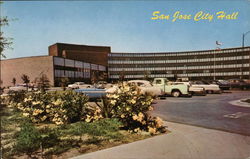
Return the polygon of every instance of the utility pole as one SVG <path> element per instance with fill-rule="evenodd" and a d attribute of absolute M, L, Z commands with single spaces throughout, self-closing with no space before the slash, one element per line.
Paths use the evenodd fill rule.
<path fill-rule="evenodd" d="M 250 31 L 245 32 L 247 33 L 243 33 L 242 38 L 242 57 L 241 64 L 242 62 L 241 69 L 241 79 L 243 75 L 243 61 L 244 47 L 245 37 Z M 250 78 L 250 64 L 249 66 L 249 80 Z M 249 54 L 249 64 L 250 62 L 250 52 Z"/>

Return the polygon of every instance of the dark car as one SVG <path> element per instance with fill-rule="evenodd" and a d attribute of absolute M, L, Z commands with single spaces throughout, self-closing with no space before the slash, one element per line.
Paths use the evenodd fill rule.
<path fill-rule="evenodd" d="M 231 89 L 232 88 L 236 88 L 244 90 L 249 89 L 250 89 L 250 83 L 248 83 L 241 79 L 232 79 L 228 80 L 230 84 Z"/>
<path fill-rule="evenodd" d="M 220 85 L 219 86 L 219 88 L 222 90 L 230 90 L 230 83 L 228 81 L 222 80 L 216 80 L 211 82 L 214 84 Z"/>

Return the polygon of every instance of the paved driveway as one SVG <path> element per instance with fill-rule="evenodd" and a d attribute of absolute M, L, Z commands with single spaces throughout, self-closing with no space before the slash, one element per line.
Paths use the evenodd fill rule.
<path fill-rule="evenodd" d="M 237 100 L 243 98 L 250 98 L 250 91 L 237 91 L 237 92 L 218 94 L 210 94 L 206 96 L 194 96 L 191 98 L 177 98 L 169 97 L 165 100 L 158 100 L 155 105 L 155 109 L 153 113 L 155 116 L 159 116 L 165 120 L 169 121 L 198 126 L 226 131 L 250 136 L 250 107 L 243 107 L 235 106 L 229 103 L 230 101 Z"/>

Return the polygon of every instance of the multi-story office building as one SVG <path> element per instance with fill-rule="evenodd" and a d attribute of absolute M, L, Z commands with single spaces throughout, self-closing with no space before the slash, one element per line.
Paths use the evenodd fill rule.
<path fill-rule="evenodd" d="M 230 79 L 235 78 L 250 79 L 250 47 L 238 48 L 233 48 L 217 50 L 190 51 L 182 52 L 141 53 L 112 53 L 110 47 L 81 45 L 57 43 L 56 44 L 49 46 L 48 56 L 44 56 L 28 57 L 4 60 L 1 61 L 1 74 L 2 86 L 12 86 L 12 79 L 16 78 L 16 83 L 22 83 L 21 77 L 24 73 L 29 76 L 31 82 L 43 74 L 47 76 L 53 86 L 58 86 L 61 79 L 66 77 L 69 78 L 70 82 L 83 81 L 90 83 L 91 79 L 104 80 L 108 77 L 109 81 L 114 81 L 123 76 L 125 80 L 132 79 L 142 79 L 146 77 L 150 78 L 163 77 L 169 78 L 170 80 L 179 77 L 187 77 L 192 80 L 201 79 L 209 80 L 216 79 Z"/>
<path fill-rule="evenodd" d="M 48 56 L 36 56 L 19 58 L 3 60 L 1 62 L 1 81 L 2 79 L 1 87 L 13 86 L 13 78 L 15 78 L 17 84 L 23 83 L 21 76 L 24 74 L 28 76 L 31 82 L 35 82 L 37 79 L 43 75 L 46 75 L 50 82 L 50 85 L 54 86 L 58 86 L 62 78 L 68 78 L 71 83 L 77 81 L 83 81 L 87 83 L 90 83 L 92 79 L 97 81 L 101 76 L 105 81 L 107 78 L 107 56 L 110 51 L 110 47 L 94 46 L 78 45 L 57 43 L 56 44 L 49 46 L 49 51 Z"/>
<path fill-rule="evenodd" d="M 214 79 L 228 79 L 235 78 L 250 79 L 250 47 L 245 47 L 243 48 L 234 48 L 215 50 L 190 51 L 182 52 L 171 52 L 149 53 L 113 53 L 109 54 L 108 60 L 109 78 L 112 80 L 118 80 L 122 75 L 126 79 L 141 79 L 147 77 L 152 78 L 161 77 L 165 77 L 171 79 L 179 77 L 187 77 L 192 80 L 201 79 L 211 80 Z"/>

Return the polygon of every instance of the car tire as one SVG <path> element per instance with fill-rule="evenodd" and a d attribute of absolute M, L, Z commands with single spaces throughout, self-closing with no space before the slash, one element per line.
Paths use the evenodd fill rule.
<path fill-rule="evenodd" d="M 214 92 L 211 90 L 207 90 L 207 94 L 212 94 Z"/>
<path fill-rule="evenodd" d="M 179 97 L 181 95 L 180 91 L 176 90 L 172 91 L 171 95 L 174 97 Z"/>

